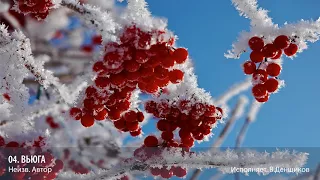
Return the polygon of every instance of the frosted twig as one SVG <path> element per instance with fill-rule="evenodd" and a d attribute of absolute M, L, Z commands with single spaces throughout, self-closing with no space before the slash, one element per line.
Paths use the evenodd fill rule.
<path fill-rule="evenodd" d="M 114 35 L 116 28 L 117 25 L 114 20 L 110 12 L 104 12 L 99 9 L 101 8 L 94 7 L 88 4 L 85 4 L 81 5 L 77 2 L 74 0 L 62 0 L 61 5 L 68 8 L 73 10 L 81 15 L 80 18 L 82 18 L 86 24 L 94 29 L 96 29 L 102 37 L 103 41 L 105 42 L 112 41 L 116 41 L 116 36 Z"/>
<path fill-rule="evenodd" d="M 211 150 L 214 150 L 212 149 L 216 148 L 220 147 L 223 142 L 225 138 L 228 134 L 232 128 L 237 119 L 241 117 L 244 109 L 247 104 L 248 99 L 244 96 L 241 96 L 238 101 L 235 107 L 231 113 L 231 115 L 229 119 L 221 132 L 219 136 L 212 146 Z M 201 171 L 200 169 L 196 169 L 190 179 L 191 180 L 196 180 L 199 175 L 200 175 Z"/>
<path fill-rule="evenodd" d="M 111 169 L 104 171 L 102 170 L 96 173 L 91 173 L 86 176 L 82 176 L 67 174 L 61 174 L 58 179 L 60 180 L 75 179 L 92 179 L 96 180 L 109 179 L 116 179 L 122 177 L 127 173 L 131 173 L 137 171 L 147 171 L 151 167 L 161 167 L 166 166 L 170 168 L 172 166 L 178 166 L 192 168 L 217 168 L 224 173 L 233 173 L 233 168 L 265 168 L 268 170 L 261 173 L 264 175 L 270 174 L 269 168 L 274 167 L 291 168 L 302 167 L 305 163 L 307 159 L 307 153 L 300 153 L 285 151 L 277 151 L 270 154 L 265 152 L 263 153 L 253 151 L 243 152 L 240 154 L 232 150 L 228 150 L 224 152 L 207 153 L 203 153 L 186 155 L 182 155 L 181 152 L 173 150 L 174 151 L 164 151 L 161 156 L 149 159 L 143 162 L 132 159 L 124 162 L 120 165 Z"/>
<path fill-rule="evenodd" d="M 239 94 L 244 91 L 248 90 L 252 85 L 251 80 L 251 78 L 247 78 L 242 82 L 232 85 L 231 88 L 222 95 L 216 100 L 216 104 L 219 105 L 224 105 L 233 97 Z"/>
<path fill-rule="evenodd" d="M 286 35 L 292 38 L 292 41 L 298 45 L 300 53 L 307 48 L 306 42 L 315 42 L 319 40 L 320 32 L 320 20 L 312 21 L 313 20 L 308 21 L 302 20 L 295 24 L 291 24 L 285 23 L 284 26 L 279 28 L 277 24 L 273 24 L 271 18 L 267 16 L 267 11 L 262 9 L 258 9 L 257 2 L 256 0 L 232 0 L 232 1 L 236 8 L 240 13 L 240 15 L 243 15 L 247 18 L 251 19 L 251 25 L 250 32 L 242 32 L 238 38 L 237 37 L 237 42 L 233 43 L 232 50 L 229 50 L 225 55 L 225 57 L 230 58 L 239 59 L 242 52 L 246 52 L 248 45 L 248 41 L 251 37 L 256 36 L 263 37 L 266 43 L 270 43 L 274 40 L 276 36 L 281 35 Z"/>
<path fill-rule="evenodd" d="M 247 117 L 238 135 L 236 140 L 235 149 L 237 149 L 241 147 L 241 143 L 242 144 L 246 134 L 247 130 L 250 125 L 256 118 L 256 116 L 261 106 L 261 104 L 254 100 L 251 105 L 249 112 L 248 111 Z M 240 179 L 240 175 L 239 173 L 235 173 L 235 179 L 238 180 Z"/>
<path fill-rule="evenodd" d="M 225 138 L 228 134 L 232 128 L 237 119 L 241 117 L 244 109 L 247 104 L 248 100 L 245 96 L 241 96 L 243 97 L 240 97 L 236 105 L 236 106 L 232 112 L 230 118 L 223 129 L 218 138 L 214 143 L 212 146 L 212 150 L 214 148 L 220 147 L 222 144 Z"/>

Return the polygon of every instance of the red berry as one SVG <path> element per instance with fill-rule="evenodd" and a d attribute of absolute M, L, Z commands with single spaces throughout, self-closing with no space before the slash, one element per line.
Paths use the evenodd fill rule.
<path fill-rule="evenodd" d="M 81 120 L 81 124 L 85 127 L 92 127 L 90 126 L 94 125 L 94 117 L 92 115 L 86 114 L 83 116 L 82 116 Z"/>
<path fill-rule="evenodd" d="M 126 126 L 125 120 L 121 119 L 116 121 L 115 120 L 114 125 L 115 127 L 120 130 L 124 129 Z"/>
<path fill-rule="evenodd" d="M 156 93 L 157 92 L 159 87 L 158 86 L 157 84 L 153 82 L 154 83 L 147 84 L 145 88 L 146 92 L 150 93 L 151 94 Z"/>
<path fill-rule="evenodd" d="M 130 135 L 134 137 L 139 136 L 142 132 L 141 128 L 138 128 L 138 130 L 130 132 Z"/>
<path fill-rule="evenodd" d="M 102 36 L 98 35 L 94 36 L 92 38 L 92 43 L 96 45 L 101 45 L 102 43 Z"/>
<path fill-rule="evenodd" d="M 245 74 L 250 75 L 248 74 L 253 74 L 256 70 L 256 64 L 254 62 L 250 61 L 246 61 L 243 65 L 243 70 Z"/>
<path fill-rule="evenodd" d="M 261 51 L 264 56 L 268 58 L 270 58 L 274 57 L 277 53 L 278 49 L 273 45 L 275 44 L 266 44 L 262 49 Z"/>
<path fill-rule="evenodd" d="M 298 46 L 295 44 L 291 43 L 288 48 L 284 49 L 284 53 L 288 56 L 292 56 L 295 55 L 298 50 Z"/>
<path fill-rule="evenodd" d="M 180 138 L 183 139 L 187 139 L 192 138 L 191 133 L 191 132 L 186 129 L 180 129 L 179 134 Z"/>
<path fill-rule="evenodd" d="M 121 115 L 121 112 L 117 109 L 111 109 L 108 113 L 109 119 L 113 120 L 117 120 L 120 119 Z"/>
<path fill-rule="evenodd" d="M 265 82 L 265 86 L 267 90 L 267 91 L 271 93 L 271 92 L 275 92 L 278 88 L 279 84 L 278 80 L 274 78 L 270 78 Z"/>
<path fill-rule="evenodd" d="M 95 119 L 98 120 L 105 120 L 108 115 L 107 109 L 103 108 L 105 109 L 103 109 L 94 116 Z"/>
<path fill-rule="evenodd" d="M 58 159 L 55 161 L 54 169 L 53 167 L 54 172 L 57 172 L 63 169 L 64 165 L 62 161 Z"/>
<path fill-rule="evenodd" d="M 200 141 L 204 139 L 204 134 L 199 131 L 195 131 L 192 133 L 194 138 L 195 139 Z"/>
<path fill-rule="evenodd" d="M 137 121 L 133 122 L 128 122 L 127 120 L 126 124 L 126 128 L 130 131 L 137 131 L 139 128 L 139 123 Z"/>
<path fill-rule="evenodd" d="M 154 147 L 158 146 L 158 139 L 154 136 L 150 135 L 146 137 L 144 141 L 144 145 L 147 147 Z"/>
<path fill-rule="evenodd" d="M 168 77 L 169 73 L 168 69 L 164 68 L 160 66 L 158 66 L 154 69 L 155 77 L 159 79 L 164 79 Z"/>
<path fill-rule="evenodd" d="M 153 101 L 147 101 L 145 104 L 145 109 L 147 113 L 154 113 L 156 111 L 157 103 Z"/>
<path fill-rule="evenodd" d="M 281 66 L 280 65 L 275 63 L 270 63 L 272 64 L 268 64 L 266 71 L 268 74 L 268 75 L 273 76 L 277 76 L 279 75 L 281 70 Z"/>
<path fill-rule="evenodd" d="M 97 89 L 92 86 L 91 86 L 87 87 L 87 88 L 85 92 L 87 97 L 92 97 L 97 95 Z"/>
<path fill-rule="evenodd" d="M 252 89 L 252 92 L 255 98 L 256 97 L 262 97 L 266 95 L 267 93 L 267 92 L 266 88 L 264 84 L 259 84 L 255 85 Z"/>
<path fill-rule="evenodd" d="M 187 60 L 188 56 L 188 51 L 184 48 L 179 48 L 175 50 L 172 55 L 176 63 L 181 64 L 182 64 Z"/>
<path fill-rule="evenodd" d="M 187 174 L 187 170 L 185 168 L 177 167 L 172 167 L 173 175 L 174 175 L 181 178 L 185 177 Z"/>
<path fill-rule="evenodd" d="M 280 49 L 284 49 L 288 47 L 290 43 L 290 42 L 289 38 L 285 35 L 281 35 L 279 36 L 275 39 L 273 43 L 276 48 Z"/>
<path fill-rule="evenodd" d="M 172 177 L 173 176 L 173 172 L 170 170 L 168 170 L 164 168 L 161 170 L 161 174 L 160 174 L 162 178 L 164 178 L 168 179 Z"/>
<path fill-rule="evenodd" d="M 276 55 L 270 59 L 279 59 L 282 55 L 282 50 L 278 50 Z"/>
<path fill-rule="evenodd" d="M 93 71 L 97 72 L 106 71 L 107 69 L 104 65 L 102 61 L 100 61 L 96 62 L 93 66 Z"/>
<path fill-rule="evenodd" d="M 176 84 L 182 81 L 183 79 L 184 74 L 181 70 L 175 69 L 169 72 L 169 78 L 172 83 Z"/>
<path fill-rule="evenodd" d="M 126 79 L 125 75 L 121 73 L 117 74 L 112 74 L 110 77 L 110 82 L 114 85 L 119 86 L 125 83 Z"/>
<path fill-rule="evenodd" d="M 161 63 L 161 64 L 164 68 L 168 68 L 173 67 L 175 62 L 172 56 L 168 55 L 164 57 Z"/>
<path fill-rule="evenodd" d="M 182 144 L 180 145 L 183 147 L 192 147 L 194 144 L 194 139 L 192 138 L 182 138 L 181 141 Z"/>
<path fill-rule="evenodd" d="M 137 113 L 136 112 L 131 110 L 131 111 L 128 112 L 124 114 L 124 119 L 129 122 L 132 122 L 137 121 Z"/>
<path fill-rule="evenodd" d="M 91 99 L 85 99 L 83 102 L 85 108 L 89 110 L 93 110 L 95 106 L 95 102 L 93 98 L 89 98 Z"/>
<path fill-rule="evenodd" d="M 11 99 L 10 95 L 8 93 L 4 93 L 3 96 L 7 101 L 10 101 Z"/>
<path fill-rule="evenodd" d="M 70 109 L 70 116 L 74 118 L 76 120 L 80 120 L 82 116 L 82 110 L 78 108 L 74 108 L 76 107 Z"/>
<path fill-rule="evenodd" d="M 157 128 L 161 131 L 168 131 L 169 129 L 170 124 L 169 123 L 167 120 L 162 119 L 160 120 L 159 120 L 157 124 Z"/>
<path fill-rule="evenodd" d="M 148 60 L 148 56 L 145 50 L 136 50 L 135 57 L 135 59 L 137 62 L 143 64 L 141 63 L 146 63 L 149 59 Z"/>
<path fill-rule="evenodd" d="M 19 143 L 15 141 L 12 141 L 8 143 L 7 142 L 6 147 L 13 148 L 19 147 Z"/>
<path fill-rule="evenodd" d="M 161 136 L 163 140 L 169 141 L 173 140 L 174 135 L 173 132 L 169 131 L 164 131 L 166 132 L 162 132 Z"/>
<path fill-rule="evenodd" d="M 216 109 L 214 105 L 206 105 L 205 107 L 205 111 L 204 115 L 208 117 L 213 116 L 216 110 Z"/>
<path fill-rule="evenodd" d="M 258 51 L 262 49 L 264 45 L 264 42 L 262 38 L 256 36 L 251 38 L 250 38 L 248 42 L 249 47 L 253 50 L 256 51 Z"/>
<path fill-rule="evenodd" d="M 144 114 L 143 113 L 139 111 L 138 113 L 137 111 L 137 119 L 139 122 L 143 122 L 144 118 Z"/>
<path fill-rule="evenodd" d="M 170 84 L 169 76 L 168 78 L 162 79 L 156 79 L 155 82 L 159 87 L 164 87 L 168 86 L 169 82 Z"/>
<path fill-rule="evenodd" d="M 81 50 L 86 53 L 91 53 L 93 51 L 93 47 L 90 45 L 86 45 L 82 46 Z"/>
<path fill-rule="evenodd" d="M 0 147 L 5 145 L 5 141 L 3 137 L 1 135 L 0 137 Z"/>
<path fill-rule="evenodd" d="M 153 176 L 157 176 L 161 174 L 161 169 L 156 167 L 155 168 L 151 167 L 153 168 L 150 168 L 150 171 Z"/>
<path fill-rule="evenodd" d="M 255 99 L 259 102 L 264 103 L 262 102 L 267 102 L 269 98 L 269 94 L 264 95 L 266 96 L 260 97 L 255 97 Z"/>
<path fill-rule="evenodd" d="M 134 61 L 125 61 L 124 66 L 125 69 L 129 72 L 135 72 L 139 70 L 140 66 L 140 64 L 138 62 Z"/>
<path fill-rule="evenodd" d="M 254 71 L 252 78 L 253 76 L 253 81 L 256 83 L 262 83 L 266 82 L 267 78 L 268 78 L 268 74 L 265 70 L 259 69 L 255 72 Z"/>
<path fill-rule="evenodd" d="M 105 77 L 98 77 L 95 79 L 95 83 L 97 87 L 102 88 L 108 87 L 110 85 L 110 81 L 109 78 Z"/>
<path fill-rule="evenodd" d="M 126 75 L 128 81 L 136 81 L 140 78 L 140 72 L 138 71 L 134 72 L 127 72 Z M 136 85 L 132 86 L 135 87 L 136 87 Z M 129 82 L 126 84 L 129 85 L 127 84 L 131 82 Z"/>
<path fill-rule="evenodd" d="M 262 62 L 264 58 L 264 54 L 262 52 L 258 51 L 252 51 L 250 54 L 250 58 L 252 62 L 257 63 Z"/>
<path fill-rule="evenodd" d="M 141 77 L 146 77 L 150 76 L 154 73 L 154 69 L 152 68 L 141 67 L 139 70 Z"/>
<path fill-rule="evenodd" d="M 192 106 L 193 105 L 189 102 L 191 101 L 185 100 L 181 100 L 179 104 L 179 107 L 181 111 L 188 111 L 189 112 L 191 110 Z"/>

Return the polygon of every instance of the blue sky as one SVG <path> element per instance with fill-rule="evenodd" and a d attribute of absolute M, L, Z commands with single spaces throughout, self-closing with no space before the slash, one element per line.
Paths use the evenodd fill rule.
<path fill-rule="evenodd" d="M 210 92 L 215 98 L 220 95 L 234 83 L 241 81 L 245 78 L 240 66 L 247 58 L 248 53 L 239 60 L 227 59 L 223 56 L 226 51 L 231 48 L 231 44 L 242 30 L 248 30 L 249 26 L 249 20 L 241 17 L 232 5 L 230 0 L 208 1 L 163 0 L 159 1 L 153 0 L 148 0 L 149 8 L 153 15 L 165 17 L 168 19 L 169 29 L 175 32 L 179 37 L 178 44 L 188 48 L 195 65 L 196 74 L 198 75 L 198 81 L 200 86 Z M 318 115 L 320 98 L 319 91 L 319 69 L 320 65 L 319 54 L 320 43 L 310 44 L 310 48 L 293 60 L 288 59 L 284 59 L 283 71 L 280 78 L 285 80 L 286 86 L 278 94 L 272 95 L 270 99 L 263 107 L 258 115 L 256 122 L 250 126 L 245 140 L 242 146 L 249 147 L 260 147 L 260 151 L 264 147 L 275 150 L 278 147 L 296 147 L 296 150 L 310 152 L 310 158 L 306 167 L 314 168 L 317 162 L 320 162 L 320 156 L 319 149 L 308 147 L 320 147 L 320 133 L 319 129 L 320 123 L 320 119 Z M 258 2 L 260 6 L 270 11 L 269 15 L 273 18 L 274 22 L 280 25 L 286 22 L 296 22 L 301 19 L 312 19 L 316 20 L 320 14 L 319 12 L 320 2 L 316 0 L 274 0 L 262 1 Z M 235 139 L 245 119 L 241 119 L 237 123 L 223 145 L 223 147 L 234 147 Z M 206 179 L 215 174 L 215 170 L 208 170 L 199 179 Z M 215 139 L 214 137 L 210 142 L 202 144 L 203 147 L 208 147 Z M 218 135 L 223 126 L 220 126 L 215 131 Z M 235 106 L 236 99 L 230 102 L 231 107 Z M 257 179 L 255 175 L 250 178 L 242 178 L 245 179 Z M 233 176 L 229 176 L 224 179 L 233 179 Z M 252 99 L 249 91 L 247 95 Z M 152 129 L 145 129 L 146 133 Z M 258 179 L 265 179 L 262 176 Z"/>

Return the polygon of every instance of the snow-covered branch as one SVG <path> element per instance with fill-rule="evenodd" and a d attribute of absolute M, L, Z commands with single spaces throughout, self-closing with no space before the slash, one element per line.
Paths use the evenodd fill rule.
<path fill-rule="evenodd" d="M 251 27 L 267 28 L 270 27 L 274 26 L 274 25 L 271 18 L 267 15 L 268 11 L 262 8 L 258 8 L 257 0 L 232 0 L 232 2 L 238 11 L 239 11 L 240 15 L 245 17 L 251 20 Z"/>
<path fill-rule="evenodd" d="M 169 168 L 172 166 L 178 166 L 190 168 L 218 168 L 218 170 L 224 173 L 234 173 L 234 168 L 265 168 L 266 170 L 262 172 L 256 172 L 259 174 L 266 175 L 270 173 L 270 169 L 275 167 L 284 168 L 298 168 L 303 167 L 307 159 L 307 153 L 301 153 L 285 151 L 277 151 L 270 154 L 266 152 L 262 153 L 253 151 L 248 151 L 240 153 L 232 150 L 228 150 L 224 152 L 206 153 L 192 153 L 188 155 L 173 150 L 171 151 L 164 151 L 160 156 L 149 159 L 143 162 L 135 159 L 130 159 L 125 161 L 120 165 L 109 170 L 105 171 L 102 170 L 96 173 L 92 173 L 86 176 L 73 175 L 69 174 L 61 174 L 58 179 L 61 180 L 73 179 L 77 178 L 82 179 L 100 180 L 105 179 L 116 179 L 121 177 L 128 173 L 133 173 L 139 171 L 145 171 L 152 167 L 161 167 L 165 166 Z"/>
<path fill-rule="evenodd" d="M 98 31 L 102 38 L 105 42 L 112 41 L 116 41 L 116 36 L 114 35 L 115 31 L 118 26 L 114 20 L 111 13 L 102 11 L 101 10 L 100 8 L 94 7 L 88 4 L 86 4 L 80 5 L 77 1 L 73 0 L 62 0 L 61 5 L 69 8 L 80 14 L 80 16 L 88 26 Z"/>
<path fill-rule="evenodd" d="M 228 90 L 215 101 L 217 105 L 226 105 L 229 100 L 235 96 L 247 90 L 252 86 L 251 82 L 251 78 L 248 78 L 243 81 L 239 83 L 235 84 L 228 89 L 230 90 Z"/>
<path fill-rule="evenodd" d="M 284 26 L 280 27 L 272 22 L 271 18 L 267 16 L 267 11 L 257 7 L 257 0 L 231 0 L 239 12 L 247 18 L 251 19 L 251 25 L 250 32 L 241 32 L 236 42 L 232 44 L 232 50 L 229 50 L 224 56 L 228 58 L 239 59 L 242 53 L 245 52 L 248 47 L 248 41 L 251 37 L 256 36 L 263 37 L 266 43 L 270 43 L 274 40 L 276 36 L 281 35 L 285 35 L 291 38 L 294 43 L 298 45 L 299 49 L 298 53 L 301 52 L 307 48 L 307 42 L 313 43 L 319 40 L 320 32 L 320 20 L 313 21 L 311 20 L 307 21 L 303 20 L 295 24 L 284 23 Z"/>

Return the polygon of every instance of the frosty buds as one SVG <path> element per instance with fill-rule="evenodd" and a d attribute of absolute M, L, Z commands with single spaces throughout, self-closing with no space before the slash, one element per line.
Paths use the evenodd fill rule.
<path fill-rule="evenodd" d="M 285 35 L 281 35 L 276 37 L 273 43 L 265 44 L 262 38 L 258 37 L 253 37 L 249 40 L 248 44 L 252 51 L 250 55 L 250 61 L 246 61 L 243 65 L 243 69 L 244 73 L 248 75 L 252 75 L 253 80 L 253 84 L 252 93 L 258 102 L 264 102 L 268 101 L 270 93 L 276 92 L 279 86 L 279 82 L 277 79 L 280 73 L 282 68 L 280 64 L 274 60 L 280 59 L 283 53 L 287 55 L 287 56 L 291 56 L 295 55 L 298 50 L 298 46 L 296 44 L 290 43 L 290 39 Z M 258 69 L 256 63 L 260 63 L 259 67 Z M 274 77 L 276 78 L 268 78 L 268 76 Z"/>

